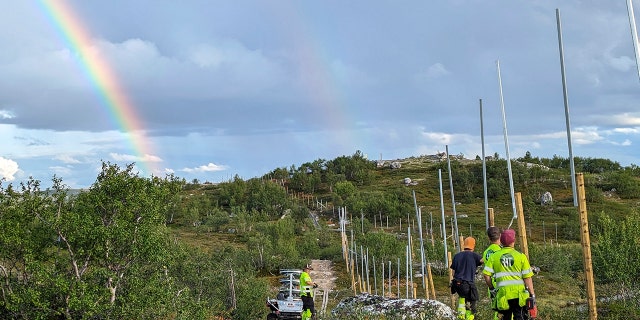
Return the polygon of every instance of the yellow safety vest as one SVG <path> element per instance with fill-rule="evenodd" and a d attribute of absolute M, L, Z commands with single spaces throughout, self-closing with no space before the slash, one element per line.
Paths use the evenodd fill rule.
<path fill-rule="evenodd" d="M 496 252 L 500 251 L 503 248 L 499 245 L 494 243 L 491 243 L 488 248 L 483 252 L 482 257 L 485 266 L 486 266 L 492 255 Z M 495 286 L 496 285 L 495 278 L 492 277 L 492 284 Z"/>
<path fill-rule="evenodd" d="M 307 284 L 310 282 L 312 282 L 312 280 L 308 273 L 303 271 L 300 276 L 300 284 L 301 296 L 306 296 L 313 297 L 313 287 Z"/>
<path fill-rule="evenodd" d="M 526 256 L 511 247 L 506 247 L 491 255 L 490 260 L 485 262 L 485 266 L 483 270 L 483 274 L 495 277 L 495 286 L 498 290 L 496 298 L 497 307 L 500 311 L 509 309 L 507 300 L 515 299 L 519 299 L 520 306 L 524 306 L 529 295 L 525 288 L 524 279 L 534 276 Z"/>

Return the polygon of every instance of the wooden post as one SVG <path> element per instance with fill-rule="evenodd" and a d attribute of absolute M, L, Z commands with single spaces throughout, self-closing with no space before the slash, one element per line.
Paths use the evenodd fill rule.
<path fill-rule="evenodd" d="M 436 297 L 434 283 L 431 270 L 431 266 L 429 263 L 427 266 L 427 270 L 429 277 L 429 284 L 431 292 L 431 296 L 433 297 L 433 300 L 436 300 Z"/>
<path fill-rule="evenodd" d="M 354 263 L 352 260 L 351 267 L 351 279 L 353 291 L 354 292 L 354 296 L 357 295 L 357 292 L 355 280 Z"/>
<path fill-rule="evenodd" d="M 457 308 L 457 306 L 458 302 L 454 294 L 451 294 L 450 296 L 451 302 L 451 306 L 455 311 Z M 449 282 L 450 284 L 453 279 L 453 270 L 447 266 L 449 275 Z M 448 261 L 452 262 L 452 254 L 449 250 L 448 253 Z"/>
<path fill-rule="evenodd" d="M 525 223 L 524 218 L 522 201 L 521 192 L 515 193 L 516 206 L 518 218 L 517 217 L 518 227 L 518 236 L 520 240 L 520 249 L 522 253 L 526 255 L 527 259 L 529 259 L 528 246 Z"/>
<path fill-rule="evenodd" d="M 491 226 L 495 226 L 494 211 L 494 209 L 492 208 L 488 208 L 489 218 L 489 225 Z"/>
<path fill-rule="evenodd" d="M 592 261 L 590 243 L 590 239 L 588 223 L 588 217 L 586 205 L 586 200 L 584 182 L 584 178 L 582 173 L 576 173 L 578 192 L 578 205 L 580 220 L 581 242 L 583 254 L 583 258 L 586 281 L 586 289 L 589 313 L 589 320 L 596 320 L 597 318 L 596 298 L 594 284 L 594 278 L 592 266 Z"/>

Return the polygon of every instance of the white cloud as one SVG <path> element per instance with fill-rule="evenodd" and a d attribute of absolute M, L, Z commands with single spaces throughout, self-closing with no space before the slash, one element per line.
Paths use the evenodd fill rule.
<path fill-rule="evenodd" d="M 432 79 L 438 78 L 451 74 L 451 72 L 447 70 L 445 66 L 441 63 L 436 63 L 432 65 L 427 69 L 426 74 L 427 78 Z"/>
<path fill-rule="evenodd" d="M 152 155 L 145 154 L 145 155 L 141 157 L 136 155 L 123 154 L 113 153 L 108 154 L 111 156 L 113 160 L 118 161 L 136 162 L 140 161 L 147 162 L 162 162 L 162 158 Z"/>
<path fill-rule="evenodd" d="M 227 169 L 227 166 L 221 165 L 217 165 L 213 163 L 209 163 L 209 164 L 193 168 L 184 168 L 180 171 L 192 173 L 193 172 L 212 172 L 223 171 Z"/>
<path fill-rule="evenodd" d="M 58 155 L 53 158 L 56 160 L 58 160 L 64 162 L 62 163 L 71 164 L 77 164 L 82 163 L 82 162 L 74 158 L 70 155 L 66 154 L 62 155 Z"/>
<path fill-rule="evenodd" d="M 634 128 L 616 128 L 611 131 L 615 133 L 630 134 L 639 134 L 640 132 L 640 128 L 636 127 Z"/>
<path fill-rule="evenodd" d="M 71 174 L 73 168 L 61 166 L 53 166 L 48 168 L 55 173 L 57 175 L 61 177 L 63 177 Z"/>
<path fill-rule="evenodd" d="M 617 70 L 625 72 L 629 70 L 633 67 L 635 67 L 635 61 L 630 58 L 627 56 L 623 56 L 619 57 L 616 57 L 610 58 L 609 62 L 612 68 L 616 69 Z"/>
<path fill-rule="evenodd" d="M 12 119 L 16 116 L 13 113 L 13 112 L 6 110 L 0 110 L 0 119 Z"/>
<path fill-rule="evenodd" d="M 582 128 L 579 128 L 575 130 L 572 130 L 572 139 L 574 143 L 579 144 L 591 144 L 596 142 L 605 140 L 601 133 L 597 127 L 586 127 Z"/>
<path fill-rule="evenodd" d="M 7 180 L 7 181 L 11 181 L 15 179 L 15 174 L 19 172 L 19 168 L 18 163 L 10 159 L 7 159 L 3 157 L 0 157 L 0 178 L 3 178 Z"/>
<path fill-rule="evenodd" d="M 450 144 L 453 139 L 453 135 L 445 133 L 439 132 L 423 132 L 422 135 L 427 141 L 428 143 L 446 145 Z"/>
<path fill-rule="evenodd" d="M 592 121 L 601 125 L 620 126 L 640 126 L 640 114 L 633 112 L 624 112 L 626 113 L 614 114 L 599 114 L 591 116 Z"/>

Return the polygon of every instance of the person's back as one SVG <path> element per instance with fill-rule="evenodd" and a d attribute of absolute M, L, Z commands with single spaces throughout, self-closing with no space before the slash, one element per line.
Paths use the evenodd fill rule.
<path fill-rule="evenodd" d="M 511 247 L 506 247 L 496 252 L 485 267 L 485 270 L 489 269 L 494 271 L 495 285 L 498 288 L 505 288 L 503 296 L 504 295 L 507 300 L 510 299 L 518 298 L 520 293 L 525 291 L 525 285 L 523 279 L 526 275 L 532 276 L 533 274 L 529 265 L 528 260 L 524 254 Z"/>
<path fill-rule="evenodd" d="M 452 293 L 457 293 L 459 297 L 458 306 L 458 318 L 472 320 L 476 311 L 476 303 L 478 299 L 478 294 L 474 279 L 477 267 L 481 265 L 482 257 L 473 251 L 475 246 L 475 238 L 469 237 L 464 240 L 464 250 L 454 255 L 450 268 L 455 271 L 451 285 Z M 468 302 L 469 308 L 466 307 Z"/>
<path fill-rule="evenodd" d="M 528 260 L 527 256 L 514 249 L 515 239 L 515 230 L 508 229 L 502 232 L 500 240 L 504 247 L 490 256 L 489 260 L 485 262 L 483 273 L 487 286 L 495 292 L 494 307 L 502 314 L 504 318 L 509 319 L 513 316 L 514 320 L 528 319 L 527 315 L 528 313 L 525 307 L 527 298 L 531 296 L 535 305 L 535 294 L 532 279 L 533 273 Z"/>
<path fill-rule="evenodd" d="M 500 245 L 500 238 L 501 232 L 499 228 L 495 226 L 490 226 L 492 227 L 487 228 L 487 236 L 489 240 L 490 244 L 484 251 L 482 255 L 482 260 L 485 265 L 487 264 L 493 254 L 503 248 Z M 488 295 L 492 301 L 491 302 L 493 306 L 493 299 L 496 298 L 492 295 L 491 290 L 488 290 Z M 499 319 L 497 311 L 494 311 L 493 319 Z M 495 278 L 492 277 L 492 282 L 495 288 Z"/>
<path fill-rule="evenodd" d="M 451 267 L 454 271 L 453 278 L 459 280 L 470 282 L 474 282 L 474 279 L 477 267 L 482 263 L 480 263 L 481 257 L 475 252 L 466 250 L 458 253 L 454 256 L 452 262 Z"/>

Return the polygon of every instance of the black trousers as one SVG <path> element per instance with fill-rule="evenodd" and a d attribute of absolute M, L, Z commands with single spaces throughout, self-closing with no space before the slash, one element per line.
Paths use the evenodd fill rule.
<path fill-rule="evenodd" d="M 465 302 L 469 303 L 471 312 L 474 314 L 477 312 L 477 306 L 476 308 L 478 297 L 478 292 L 475 283 L 466 281 L 458 280 L 454 279 L 451 284 L 452 288 L 452 293 L 457 292 L 460 298 L 465 298 Z"/>
<path fill-rule="evenodd" d="M 301 296 L 301 297 L 303 304 L 303 310 L 305 310 L 309 309 L 311 312 L 313 318 L 315 318 L 315 313 L 314 302 L 313 297 L 307 296 Z"/>
<path fill-rule="evenodd" d="M 497 312 L 503 315 L 502 319 L 512 319 L 511 317 L 513 316 L 513 320 L 529 320 L 529 315 L 528 311 L 525 306 L 521 307 L 519 304 L 519 299 L 517 298 L 508 300 L 509 310 L 501 310 Z"/>

